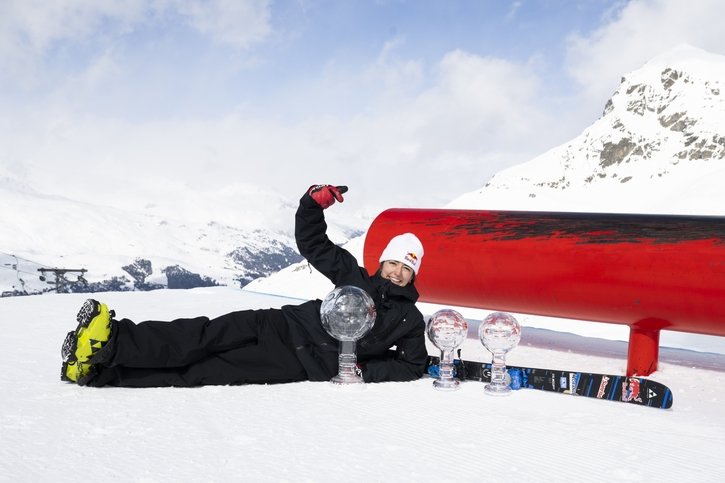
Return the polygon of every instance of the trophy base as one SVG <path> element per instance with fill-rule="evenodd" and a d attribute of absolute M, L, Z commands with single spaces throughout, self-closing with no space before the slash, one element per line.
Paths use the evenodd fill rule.
<path fill-rule="evenodd" d="M 511 389 L 508 385 L 500 384 L 496 384 L 490 383 L 485 386 L 484 391 L 486 394 L 494 396 L 507 396 L 511 393 Z"/>
<path fill-rule="evenodd" d="M 339 374 L 330 379 L 330 383 L 337 385 L 353 385 L 364 384 L 364 381 L 362 377 L 354 374 Z"/>
<path fill-rule="evenodd" d="M 433 386 L 436 390 L 447 391 L 454 391 L 460 389 L 460 381 L 457 379 L 450 379 L 444 380 L 438 379 L 433 382 Z"/>

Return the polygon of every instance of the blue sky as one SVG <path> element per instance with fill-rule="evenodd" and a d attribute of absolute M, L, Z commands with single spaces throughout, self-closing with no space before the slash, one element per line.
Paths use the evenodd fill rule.
<path fill-rule="evenodd" d="M 440 206 L 458 195 L 481 187 L 497 170 L 525 161 L 577 135 L 598 117 L 621 76 L 677 44 L 686 43 L 725 55 L 725 37 L 718 21 L 725 9 L 719 0 L 530 1 L 360 1 L 302 0 L 298 1 L 164 0 L 115 2 L 110 0 L 1 0 L 0 5 L 0 178 L 19 180 L 44 193 L 93 198 L 92 180 L 104 175 L 115 180 L 116 199 L 129 203 L 159 196 L 162 190 L 214 190 L 234 184 L 263 185 L 294 200 L 309 183 L 346 183 L 359 195 L 356 208 L 371 211 L 389 206 Z"/>

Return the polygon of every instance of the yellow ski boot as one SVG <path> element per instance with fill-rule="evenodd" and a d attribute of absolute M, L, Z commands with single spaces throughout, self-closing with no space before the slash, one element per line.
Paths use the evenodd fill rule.
<path fill-rule="evenodd" d="M 61 378 L 62 381 L 74 382 L 83 385 L 94 371 L 93 365 L 86 363 L 75 361 L 68 361 L 64 361 L 62 365 Z"/>
<path fill-rule="evenodd" d="M 83 385 L 95 374 L 95 367 L 88 362 L 94 354 L 106 344 L 111 334 L 111 321 L 115 315 L 114 311 L 108 309 L 106 305 L 92 299 L 87 299 L 79 311 L 77 317 L 78 325 L 75 331 L 68 332 L 61 349 L 62 362 L 61 380 L 73 382 Z"/>
<path fill-rule="evenodd" d="M 93 355 L 105 345 L 109 338 L 111 333 L 111 320 L 115 315 L 114 311 L 108 309 L 106 305 L 92 299 L 88 299 L 83 305 L 78 313 L 77 318 L 79 324 L 75 334 L 76 342 L 75 355 L 75 359 L 80 362 L 88 362 Z"/>

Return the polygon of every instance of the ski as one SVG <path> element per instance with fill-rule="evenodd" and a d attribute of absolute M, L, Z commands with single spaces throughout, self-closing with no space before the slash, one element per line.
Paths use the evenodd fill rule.
<path fill-rule="evenodd" d="M 669 409 L 673 403 L 673 393 L 666 385 L 647 378 L 560 370 L 507 366 L 511 389 L 528 388 L 605 400 L 616 401 L 664 409 Z M 473 380 L 483 382 L 491 382 L 491 363 L 487 363 L 457 359 L 454 362 L 456 377 L 462 380 Z M 428 355 L 427 373 L 437 378 L 440 358 Z"/>

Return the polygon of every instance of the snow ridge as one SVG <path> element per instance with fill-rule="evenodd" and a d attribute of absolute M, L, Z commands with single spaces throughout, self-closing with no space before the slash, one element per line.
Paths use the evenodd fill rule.
<path fill-rule="evenodd" d="M 461 208 L 510 209 L 554 211 L 597 211 L 717 215 L 725 213 L 725 198 L 718 186 L 725 175 L 725 91 L 725 57 L 707 53 L 693 47 L 683 45 L 653 59 L 641 68 L 623 77 L 619 87 L 605 105 L 602 117 L 576 138 L 529 161 L 498 173 L 478 192 L 466 194 L 451 203 L 448 207 Z"/>

